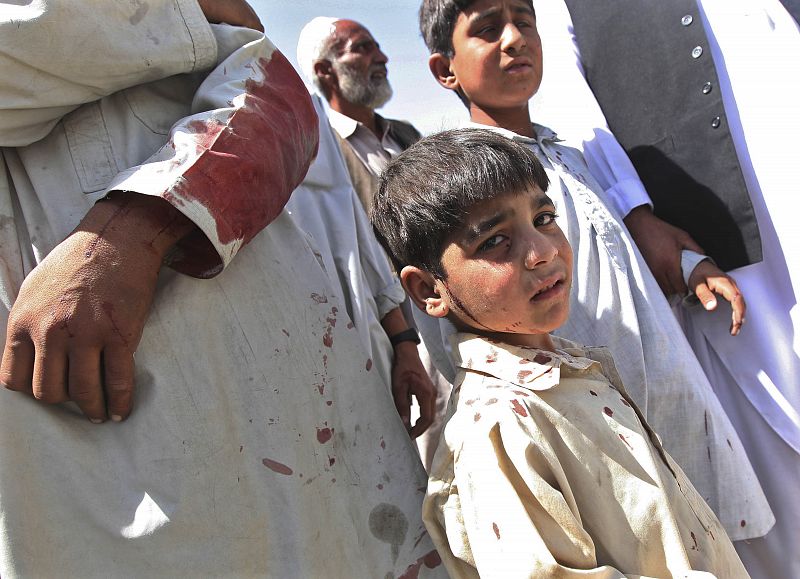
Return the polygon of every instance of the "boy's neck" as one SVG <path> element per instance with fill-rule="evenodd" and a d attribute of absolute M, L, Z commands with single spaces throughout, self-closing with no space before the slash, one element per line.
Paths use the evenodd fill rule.
<path fill-rule="evenodd" d="M 470 103 L 470 117 L 471 121 L 476 123 L 505 129 L 525 137 L 535 138 L 536 136 L 531 120 L 527 103 L 517 108 L 489 109 Z"/>
<path fill-rule="evenodd" d="M 519 346 L 553 352 L 557 349 L 550 333 L 534 334 L 523 334 L 500 332 L 494 332 L 463 325 L 454 320 L 451 320 L 459 331 L 468 333 L 472 333 L 487 338 L 492 341 L 499 342 L 514 346 Z"/>

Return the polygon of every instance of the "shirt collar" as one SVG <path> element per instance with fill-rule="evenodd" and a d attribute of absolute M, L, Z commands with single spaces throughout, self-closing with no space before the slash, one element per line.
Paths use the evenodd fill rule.
<path fill-rule="evenodd" d="M 329 107 L 328 114 L 330 124 L 339 135 L 343 139 L 347 140 L 361 127 L 368 131 L 361 123 Z M 383 127 L 382 138 L 386 138 L 392 122 L 375 113 L 376 121 L 379 127 Z"/>
<path fill-rule="evenodd" d="M 342 139 L 346 139 L 353 135 L 357 128 L 359 123 L 355 120 L 329 107 L 328 114 L 330 124 Z"/>
<path fill-rule="evenodd" d="M 478 335 L 466 333 L 457 333 L 451 339 L 454 362 L 457 368 L 479 372 L 530 390 L 546 390 L 558 385 L 563 367 L 583 372 L 598 362 L 583 356 L 584 351 L 570 342 L 553 337 L 558 350 L 554 352 L 497 342 Z"/>

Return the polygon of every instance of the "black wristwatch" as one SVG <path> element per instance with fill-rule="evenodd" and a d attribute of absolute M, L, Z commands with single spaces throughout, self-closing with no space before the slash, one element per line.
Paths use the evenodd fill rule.
<path fill-rule="evenodd" d="M 390 337 L 390 342 L 393 347 L 402 342 L 406 341 L 410 341 L 416 344 L 420 344 L 420 338 L 415 328 L 409 328 Z"/>

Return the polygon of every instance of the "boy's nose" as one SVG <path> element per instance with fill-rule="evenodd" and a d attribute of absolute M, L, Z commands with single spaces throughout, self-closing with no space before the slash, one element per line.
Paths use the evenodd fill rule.
<path fill-rule="evenodd" d="M 502 35 L 502 49 L 506 52 L 519 52 L 525 45 L 525 40 L 524 36 L 519 29 L 513 22 L 509 22 L 504 27 Z"/>
<path fill-rule="evenodd" d="M 547 237 L 537 232 L 535 232 L 528 240 L 524 263 L 526 269 L 531 270 L 540 265 L 549 263 L 557 256 L 558 250 L 555 244 Z"/>

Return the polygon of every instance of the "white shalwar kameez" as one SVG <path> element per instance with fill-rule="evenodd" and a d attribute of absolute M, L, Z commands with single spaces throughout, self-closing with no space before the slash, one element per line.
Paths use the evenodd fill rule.
<path fill-rule="evenodd" d="M 4 337 L 8 314 L 24 277 L 78 222 L 109 187 L 165 197 L 198 225 L 213 244 L 226 269 L 212 279 L 200 280 L 162 269 L 154 303 L 136 354 L 135 411 L 126 422 L 94 425 L 67 404 L 49 407 L 17 392 L 0 392 L 0 576 L 13 577 L 433 577 L 444 573 L 419 517 L 426 479 L 388 390 L 371 363 L 307 238 L 281 208 L 291 188 L 301 178 L 316 143 L 316 120 L 290 65 L 259 32 L 224 25 L 208 25 L 195 0 L 150 0 L 148 3 L 0 2 L 0 329 Z M 265 159 L 269 185 L 236 197 L 241 188 L 231 187 L 224 196 L 199 197 L 195 168 L 204 166 L 212 172 L 232 159 L 239 164 L 246 150 L 219 150 L 226 137 L 256 128 L 262 137 L 245 140 L 249 151 L 272 156 Z M 247 224 L 272 211 L 253 232 Z M 241 219 L 246 231 L 233 231 L 233 221 Z M 220 64 L 197 90 L 208 69 Z"/>
<path fill-rule="evenodd" d="M 775 527 L 763 538 L 735 543 L 741 557 L 753 577 L 800 577 L 800 494 L 794 481 L 800 480 L 800 240 L 796 217 L 798 211 L 797 138 L 800 133 L 800 29 L 778 0 L 699 0 L 698 4 L 717 71 L 727 120 L 758 222 L 763 250 L 763 261 L 727 272 L 735 279 L 747 302 L 746 322 L 738 337 L 729 336 L 730 308 L 722 298 L 715 312 L 706 312 L 700 307 L 676 310 L 686 335 L 745 447 L 776 517 Z M 583 78 L 578 49 L 572 38 L 569 14 L 562 2 L 547 2 L 536 5 L 546 54 L 551 56 L 542 88 L 534 106 L 544 119 L 570 128 L 576 140 L 583 140 L 587 161 L 594 170 L 598 165 L 620 175 L 636 176 L 628 160 L 619 158 L 619 146 L 610 138 L 605 119 Z"/>

